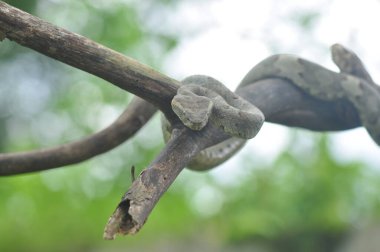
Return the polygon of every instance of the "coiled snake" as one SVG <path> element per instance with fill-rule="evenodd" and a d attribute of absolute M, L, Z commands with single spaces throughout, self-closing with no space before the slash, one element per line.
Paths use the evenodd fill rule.
<path fill-rule="evenodd" d="M 206 170 L 216 166 L 228 159 L 244 146 L 246 139 L 254 137 L 259 131 L 264 120 L 263 113 L 252 104 L 241 98 L 229 90 L 217 80 L 206 76 L 196 75 L 189 77 L 182 81 L 183 86 L 179 88 L 177 94 L 172 101 L 173 110 L 185 125 L 194 130 L 200 130 L 209 122 L 221 128 L 230 135 L 230 139 L 208 148 L 199 153 L 187 167 L 196 170 Z M 380 146 L 380 89 L 368 76 L 352 76 L 347 68 L 347 56 L 354 54 L 337 44 L 331 47 L 333 61 L 341 69 L 340 73 L 334 72 L 314 63 L 293 55 L 281 54 L 268 57 L 251 69 L 241 82 L 238 88 L 251 85 L 260 80 L 268 78 L 279 78 L 286 79 L 309 95 L 325 101 L 332 101 L 343 98 L 351 102 L 358 112 L 361 122 L 375 142 Z M 162 122 L 163 134 L 166 142 L 170 138 L 171 126 L 163 117 Z"/>

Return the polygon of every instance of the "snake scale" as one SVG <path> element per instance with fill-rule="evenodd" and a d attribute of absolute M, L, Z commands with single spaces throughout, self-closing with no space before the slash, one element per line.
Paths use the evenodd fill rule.
<path fill-rule="evenodd" d="M 345 99 L 352 103 L 358 112 L 362 124 L 376 143 L 380 146 L 380 89 L 371 79 L 367 73 L 356 73 L 353 77 L 349 59 L 356 55 L 340 45 L 336 44 L 331 47 L 333 61 L 337 65 L 341 72 L 335 72 L 309 61 L 293 55 L 281 54 L 270 56 L 262 61 L 250 70 L 240 83 L 238 88 L 246 86 L 267 78 L 281 78 L 287 80 L 311 96 L 324 101 L 333 101 L 339 99 Z M 207 170 L 220 164 L 232 156 L 243 147 L 247 139 L 254 137 L 260 129 L 264 120 L 263 114 L 255 106 L 236 95 L 218 81 L 210 77 L 199 75 L 195 75 L 186 78 L 180 83 L 184 84 L 178 89 L 177 94 L 172 101 L 173 110 L 185 125 L 194 130 L 200 130 L 209 122 L 223 129 L 231 138 L 201 151 L 188 165 L 188 169 L 199 170 Z M 162 116 L 162 126 L 165 142 L 170 138 L 171 127 L 168 121 Z"/>

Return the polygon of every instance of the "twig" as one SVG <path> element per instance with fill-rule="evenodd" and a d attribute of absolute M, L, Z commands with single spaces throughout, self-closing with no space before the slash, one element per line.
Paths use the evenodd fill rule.
<path fill-rule="evenodd" d="M 132 165 L 131 170 L 131 177 L 132 183 L 136 180 L 135 171 L 135 167 L 136 166 Z"/>
<path fill-rule="evenodd" d="M 156 112 L 156 108 L 147 102 L 139 98 L 135 97 L 127 108 L 116 121 L 102 131 L 78 141 L 53 148 L 48 149 L 17 153 L 0 154 L 0 176 L 19 174 L 50 169 L 81 162 L 94 156 L 105 152 L 119 145 L 134 135 L 151 117 Z"/>

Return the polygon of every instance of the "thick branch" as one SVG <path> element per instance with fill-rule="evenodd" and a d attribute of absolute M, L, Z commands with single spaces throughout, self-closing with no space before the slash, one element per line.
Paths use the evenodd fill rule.
<path fill-rule="evenodd" d="M 131 187 L 124 196 L 113 214 L 110 218 L 105 228 L 104 235 L 104 239 L 114 239 L 117 234 L 134 234 L 138 232 L 147 219 L 150 213 L 160 198 L 191 159 L 203 149 L 209 146 L 228 138 L 229 137 L 219 130 L 207 124 L 206 129 L 196 132 L 184 127 L 178 128 L 173 130 L 171 138 L 160 154 L 147 169 L 146 168 L 133 183 Z"/>
<path fill-rule="evenodd" d="M 173 115 L 170 106 L 170 101 L 175 94 L 179 84 L 176 80 L 170 78 L 156 71 L 151 68 L 121 54 L 94 42 L 86 38 L 50 24 L 40 19 L 0 1 L 0 35 L 0 40 L 5 37 L 18 43 L 23 46 L 28 47 L 48 56 L 102 78 L 121 88 L 138 96 L 150 102 L 158 107 L 168 115 Z"/>
<path fill-rule="evenodd" d="M 134 135 L 151 117 L 156 112 L 156 108 L 149 103 L 139 98 L 135 97 L 125 111 L 120 116 L 117 120 L 105 129 L 95 134 L 81 140 L 53 148 L 27 152 L 4 154 L 0 154 L 0 176 L 18 174 L 44 170 L 81 162 L 94 156 L 105 152 L 119 145 Z"/>

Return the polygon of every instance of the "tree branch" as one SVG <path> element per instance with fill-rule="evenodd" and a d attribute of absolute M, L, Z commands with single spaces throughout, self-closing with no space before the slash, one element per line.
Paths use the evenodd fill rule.
<path fill-rule="evenodd" d="M 134 135 L 151 117 L 156 112 L 156 108 L 149 103 L 137 97 L 135 97 L 131 102 L 126 110 L 120 115 L 118 119 L 105 129 L 95 134 L 78 141 L 53 148 L 46 149 L 27 152 L 0 154 L 0 176 L 12 175 L 32 172 L 50 169 L 81 162 L 94 156 L 105 152 L 119 145 Z"/>
<path fill-rule="evenodd" d="M 171 109 L 170 103 L 179 85 L 179 82 L 160 73 L 145 65 L 79 35 L 57 27 L 29 14 L 0 1 L 0 38 L 7 38 L 41 53 L 55 59 L 104 79 L 117 86 L 134 94 L 155 105 L 166 114 L 170 118 L 176 118 Z"/>
<path fill-rule="evenodd" d="M 146 221 L 150 213 L 163 194 L 174 181 L 178 175 L 192 158 L 205 148 L 227 139 L 230 137 L 220 130 L 208 124 L 202 131 L 193 131 L 188 128 L 183 126 L 173 129 L 171 138 L 159 155 L 139 176 L 133 183 L 130 189 L 126 192 L 118 206 L 108 222 L 105 229 L 104 234 L 104 239 L 114 239 L 117 234 L 136 234 Z"/>
<path fill-rule="evenodd" d="M 137 180 L 134 181 L 130 190 L 123 196 L 122 200 L 109 220 L 104 232 L 104 239 L 114 239 L 116 234 L 134 234 L 142 227 L 153 208 L 163 194 L 194 155 L 200 151 L 202 146 L 198 145 L 196 141 L 191 138 L 192 132 L 185 127 L 180 130 L 174 130 L 172 139 L 167 144 L 159 156 L 154 160 L 150 166 L 141 173 Z M 191 141 L 188 140 L 190 136 Z"/>

